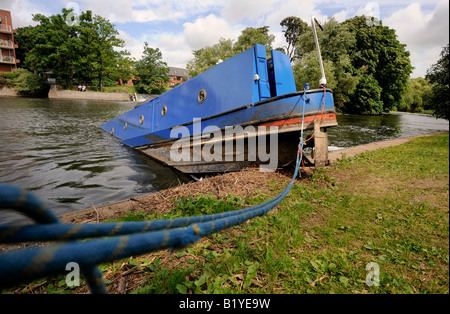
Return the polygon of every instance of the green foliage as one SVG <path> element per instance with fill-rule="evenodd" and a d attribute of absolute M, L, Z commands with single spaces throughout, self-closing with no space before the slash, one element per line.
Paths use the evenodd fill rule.
<path fill-rule="evenodd" d="M 300 38 L 302 36 L 309 30 L 308 24 L 299 18 L 294 16 L 290 16 L 282 20 L 280 24 L 282 27 L 282 31 L 284 34 L 285 39 L 288 45 L 280 50 L 283 51 L 289 56 L 291 62 L 292 62 L 300 57 L 296 53 L 296 49 L 295 49 Z"/>
<path fill-rule="evenodd" d="M 43 88 L 43 82 L 39 76 L 25 69 L 20 68 L 12 70 L 14 72 L 0 74 L 1 82 L 6 85 L 15 89 L 18 93 L 23 94 L 28 94 L 36 92 Z"/>
<path fill-rule="evenodd" d="M 381 99 L 382 89 L 379 85 L 378 81 L 370 74 L 362 74 L 359 78 L 358 83 L 355 88 L 355 92 L 351 98 L 352 101 L 347 105 L 346 110 L 347 113 L 362 114 L 379 114 L 383 112 L 383 103 Z"/>
<path fill-rule="evenodd" d="M 107 76 L 116 69 L 119 59 L 124 56 L 115 51 L 114 48 L 123 47 L 124 41 L 118 38 L 117 39 L 118 32 L 112 23 L 98 15 L 93 18 L 93 23 L 87 29 L 90 33 L 91 39 L 88 51 L 91 62 L 87 63 L 92 66 L 94 72 L 99 80 L 99 84 L 98 85 L 101 92 L 102 90 L 104 77 Z"/>
<path fill-rule="evenodd" d="M 178 198 L 175 202 L 176 208 L 171 214 L 177 217 L 206 215 L 220 213 L 240 209 L 243 205 L 243 201 L 241 198 L 234 196 L 230 194 L 226 199 L 216 199 L 212 194 L 206 195 L 198 194 L 195 198 L 191 196 Z"/>
<path fill-rule="evenodd" d="M 193 51 L 194 59 L 190 61 L 187 65 L 191 78 L 202 73 L 208 69 L 223 61 L 224 61 L 252 47 L 256 43 L 258 43 L 266 46 L 266 51 L 269 56 L 272 49 L 272 44 L 275 38 L 274 35 L 269 34 L 269 26 L 266 26 L 258 28 L 249 27 L 243 30 L 235 44 L 232 39 L 227 39 L 221 38 L 218 43 L 211 46 L 209 46 Z"/>
<path fill-rule="evenodd" d="M 322 76 L 319 65 L 318 57 L 315 52 L 311 52 L 304 56 L 294 64 L 293 68 L 295 83 L 296 81 L 297 90 L 303 90 L 304 86 L 304 83 L 309 82 L 311 88 L 319 88 L 319 81 Z M 334 64 L 328 60 L 324 60 L 324 68 L 327 79 L 327 86 L 332 89 L 336 88 L 338 83 L 334 75 L 335 69 Z"/>
<path fill-rule="evenodd" d="M 221 38 L 218 43 L 211 46 L 209 46 L 193 51 L 194 59 L 190 61 L 187 65 L 187 69 L 189 70 L 189 74 L 193 77 L 202 73 L 208 69 L 214 66 L 221 61 L 227 60 L 232 57 L 236 54 L 233 48 L 233 40 Z"/>
<path fill-rule="evenodd" d="M 96 81 L 98 89 L 102 90 L 105 77 L 120 78 L 128 78 L 131 74 L 131 60 L 126 52 L 118 52 L 114 50 L 123 46 L 124 42 L 117 37 L 118 32 L 112 23 L 98 15 L 92 16 L 91 11 L 84 12 L 78 16 L 78 23 L 66 23 L 73 10 L 63 9 L 62 14 L 58 14 L 48 17 L 42 14 L 33 14 L 33 19 L 38 25 L 30 26 L 17 29 L 16 41 L 19 45 L 18 53 L 24 61 L 22 66 L 34 72 L 41 73 L 51 71 L 55 73 L 57 81 L 70 89 L 73 83 L 82 83 L 91 84 Z"/>
<path fill-rule="evenodd" d="M 416 112 L 422 112 L 425 110 L 430 109 L 431 101 L 430 102 L 431 94 L 431 85 L 428 80 L 419 77 L 419 78 L 410 78 L 408 85 L 403 101 L 397 109 L 397 110 L 401 111 Z"/>
<path fill-rule="evenodd" d="M 162 55 L 161 51 L 157 47 L 156 49 L 149 47 L 147 42 L 145 42 L 144 50 L 142 59 L 137 62 L 135 68 L 136 74 L 138 78 L 137 87 L 140 93 L 155 94 L 160 94 L 166 91 L 166 84 L 170 79 L 168 75 L 169 69 L 166 63 L 162 61 Z"/>
<path fill-rule="evenodd" d="M 233 47 L 235 54 L 242 52 L 251 48 L 256 44 L 261 44 L 265 46 L 267 55 L 269 56 L 272 49 L 272 44 L 275 39 L 274 35 L 269 34 L 269 27 L 267 26 L 256 28 L 248 27 L 242 31 L 241 35 L 238 38 L 236 42 Z"/>
<path fill-rule="evenodd" d="M 17 92 L 22 93 L 34 92 L 42 88 L 42 81 L 39 76 L 25 69 L 16 69 L 12 72 L 17 76 L 14 79 L 14 86 Z"/>
<path fill-rule="evenodd" d="M 394 30 L 382 25 L 381 21 L 376 25 L 372 25 L 368 23 L 366 17 L 363 16 L 350 19 L 345 22 L 354 35 L 356 39 L 355 45 L 350 50 L 350 54 L 352 65 L 355 69 L 371 75 L 378 84 L 382 91 L 379 99 L 382 103 L 382 107 L 378 106 L 378 99 L 373 99 L 375 106 L 372 111 L 378 113 L 391 110 L 399 106 L 405 93 L 412 68 L 409 57 L 409 52 L 405 50 L 406 45 L 402 44 L 398 41 Z M 356 89 L 354 94 L 355 98 L 360 90 Z M 377 94 L 376 89 L 372 94 Z M 375 89 L 376 85 L 372 84 Z M 357 99 L 351 98 L 352 101 Z"/>
<path fill-rule="evenodd" d="M 443 118 L 449 120 L 449 100 L 450 96 L 449 87 L 450 80 L 449 75 L 449 44 L 441 51 L 441 56 L 437 63 L 432 66 L 427 72 L 426 78 L 429 80 L 432 85 L 432 93 L 431 97 L 430 106 L 434 111 L 434 115 L 438 118 Z"/>
<path fill-rule="evenodd" d="M 405 45 L 400 44 L 396 38 L 395 31 L 379 24 L 368 24 L 366 18 L 362 16 L 353 18 L 341 23 L 332 18 L 323 25 L 323 31 L 317 31 L 327 79 L 328 87 L 333 89 L 336 108 L 341 111 L 348 113 L 365 114 L 377 114 L 400 107 L 407 88 L 410 74 L 412 70 L 409 58 L 409 54 L 405 49 Z M 308 29 L 299 39 L 296 47 L 299 58 L 294 67 L 294 74 L 298 88 L 308 81 L 313 88 L 317 86 L 320 71 L 317 59 L 312 56 L 315 52 L 312 30 Z"/>
<path fill-rule="evenodd" d="M 359 79 L 358 73 L 354 69 L 352 65 L 349 51 L 354 45 L 356 40 L 346 24 L 337 22 L 334 18 L 330 18 L 323 26 L 323 31 L 318 31 L 318 34 L 327 82 L 327 86 L 333 89 L 335 104 L 337 110 L 347 112 L 350 100 L 350 96 L 354 92 Z M 307 28 L 302 36 L 300 37 L 296 47 L 296 54 L 298 58 L 293 67 L 294 75 L 296 79 L 297 89 L 303 88 L 304 83 L 309 82 L 312 88 L 318 88 L 321 75 L 315 46 L 311 28 Z"/>

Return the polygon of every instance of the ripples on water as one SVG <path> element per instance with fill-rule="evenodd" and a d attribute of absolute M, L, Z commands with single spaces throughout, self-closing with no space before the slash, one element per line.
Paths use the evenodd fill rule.
<path fill-rule="evenodd" d="M 429 115 L 422 114 L 402 113 L 395 113 L 384 114 L 376 116 L 337 115 L 338 127 L 328 129 L 329 143 L 332 150 L 380 141 L 439 131 L 449 131 L 449 121 L 442 119 L 437 119 Z"/>
<path fill-rule="evenodd" d="M 133 102 L 112 102 L 15 98 L 0 98 L 0 182 L 11 183 L 30 190 L 45 201 L 59 214 L 121 200 L 167 188 L 188 181 L 185 177 L 153 161 L 149 158 L 123 145 L 98 128 L 102 124 L 133 108 L 137 104 Z M 372 116 L 338 115 L 338 127 L 328 129 L 330 150 L 395 138 L 449 129 L 449 121 L 436 119 L 427 115 L 403 114 Z M 16 222 L 23 220 L 22 216 L 8 212 L 0 212 L 0 222 Z"/>
<path fill-rule="evenodd" d="M 49 203 L 57 214 L 99 205 L 157 191 L 188 180 L 182 176 L 123 145 L 97 127 L 103 123 L 133 108 L 136 103 L 130 102 L 106 102 L 13 98 L 0 98 L 0 137 L 2 149 L 0 151 L 0 182 L 11 183 L 30 190 Z M 20 221 L 21 216 L 8 212 L 0 214 L 0 222 Z"/>

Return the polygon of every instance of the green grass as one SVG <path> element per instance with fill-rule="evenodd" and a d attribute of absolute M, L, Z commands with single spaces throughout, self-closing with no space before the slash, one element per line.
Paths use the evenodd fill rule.
<path fill-rule="evenodd" d="M 335 166 L 316 170 L 310 180 L 295 185 L 286 199 L 275 211 L 241 226 L 209 237 L 207 242 L 195 245 L 176 254 L 173 259 L 191 256 L 186 267 L 178 267 L 164 276 L 159 276 L 156 284 L 160 289 L 139 288 L 135 293 L 161 292 L 176 293 L 397 293 L 449 293 L 449 252 L 448 187 L 449 171 L 448 134 L 438 136 L 418 138 L 404 145 L 379 150 L 362 154 L 354 158 L 342 160 Z M 378 263 L 380 272 L 380 286 L 370 286 L 366 285 L 366 265 L 372 262 Z M 246 204 L 259 204 L 269 198 L 265 196 L 246 199 Z M 283 189 L 284 185 L 274 182 L 268 182 L 273 188 L 274 196 Z"/>
<path fill-rule="evenodd" d="M 299 180 L 284 201 L 271 212 L 241 225 L 212 235 L 185 249 L 174 252 L 166 259 L 158 258 L 149 264 L 148 256 L 121 261 L 143 269 L 141 284 L 131 293 L 278 293 L 301 294 L 307 293 L 326 294 L 332 293 L 349 294 L 369 293 L 392 294 L 449 294 L 449 133 L 435 136 L 418 138 L 403 145 L 377 150 L 339 161 L 336 165 L 315 170 L 310 178 Z M 131 213 L 122 220 L 132 220 L 176 217 L 214 213 L 241 208 L 246 205 L 260 204 L 281 192 L 287 182 L 268 181 L 272 195 L 260 195 L 243 199 L 230 195 L 219 200 L 210 195 L 201 195 L 175 200 L 177 208 L 163 217 L 143 213 Z M 366 285 L 366 265 L 373 262 L 379 264 L 380 286 Z M 102 270 L 111 272 L 118 264 L 102 264 Z M 57 290 L 53 281 L 51 293 Z"/>
<path fill-rule="evenodd" d="M 295 185 L 288 197 L 273 213 L 254 219 L 249 223 L 208 237 L 208 241 L 198 244 L 174 254 L 173 259 L 186 259 L 180 266 L 169 269 L 160 265 L 147 274 L 149 284 L 140 286 L 134 293 L 268 293 L 448 293 L 449 236 L 448 211 L 448 183 L 448 156 L 448 134 L 429 138 L 421 138 L 404 145 L 367 153 L 340 162 L 336 167 L 317 170 L 309 181 Z M 195 198 L 179 198 L 173 217 L 213 213 L 235 209 L 243 202 L 231 195 L 225 200 L 217 200 L 210 196 L 199 195 Z M 380 286 L 369 287 L 365 281 L 367 274 L 365 267 L 369 262 L 377 262 L 380 268 Z M 245 200 L 246 204 L 254 205 L 268 200 L 269 196 L 258 196 Z M 284 188 L 283 184 L 271 181 L 270 186 L 274 196 Z"/>

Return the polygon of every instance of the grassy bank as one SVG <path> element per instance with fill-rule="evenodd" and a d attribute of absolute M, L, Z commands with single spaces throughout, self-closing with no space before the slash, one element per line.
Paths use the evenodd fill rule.
<path fill-rule="evenodd" d="M 190 247 L 173 253 L 162 251 L 101 265 L 110 293 L 287 293 L 295 294 L 310 293 L 449 293 L 449 133 L 415 139 L 405 144 L 364 153 L 352 158 L 344 159 L 329 167 L 315 170 L 312 175 L 298 181 L 284 201 L 270 213 L 244 224 L 207 237 Z M 195 197 L 183 197 L 173 200 L 175 209 L 167 213 L 153 214 L 143 211 L 135 211 L 119 218 L 123 220 L 138 220 L 204 214 L 236 209 L 268 200 L 282 191 L 289 181 L 289 175 L 281 180 L 268 180 L 264 192 L 256 191 L 247 197 L 229 194 L 219 199 L 213 195 L 201 194 Z M 70 291 L 64 284 L 62 275 L 56 279 L 44 280 L 18 288 L 15 292 L 65 292 L 78 293 L 87 292 L 86 285 Z M 366 264 L 375 262 L 379 269 L 379 286 L 368 286 Z"/>

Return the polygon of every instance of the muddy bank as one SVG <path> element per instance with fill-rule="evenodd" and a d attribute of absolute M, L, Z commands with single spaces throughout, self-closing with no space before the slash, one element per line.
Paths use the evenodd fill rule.
<path fill-rule="evenodd" d="M 122 201 L 101 206 L 94 206 L 78 211 L 62 215 L 61 218 L 65 223 L 85 223 L 100 222 L 118 215 L 131 211 L 162 212 L 169 211 L 176 206 L 171 200 L 186 196 L 195 196 L 198 194 L 212 194 L 217 198 L 226 198 L 230 193 L 236 196 L 244 197 L 265 194 L 269 192 L 271 188 L 267 181 L 273 180 L 281 184 L 287 185 L 292 177 L 292 169 L 282 169 L 275 172 L 264 173 L 259 171 L 259 168 L 251 168 L 237 172 L 227 173 L 213 177 L 205 178 L 200 181 L 188 183 L 137 198 L 131 198 Z M 444 133 L 447 132 L 435 132 L 420 135 L 384 141 L 357 146 L 335 151 L 329 153 L 329 159 L 331 164 L 344 157 L 348 158 L 364 152 L 374 150 L 385 147 L 394 146 L 403 144 L 414 138 Z M 306 169 L 303 177 L 307 177 L 310 169 Z"/>

